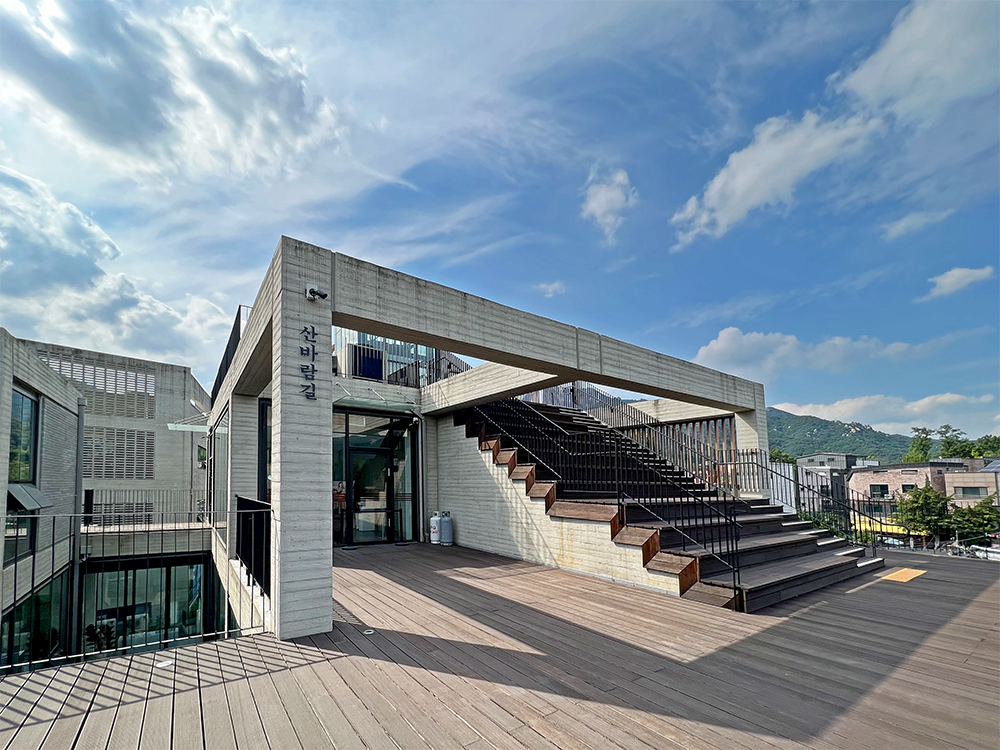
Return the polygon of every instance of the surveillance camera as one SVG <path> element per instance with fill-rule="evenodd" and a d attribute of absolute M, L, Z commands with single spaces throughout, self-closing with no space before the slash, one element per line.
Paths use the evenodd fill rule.
<path fill-rule="evenodd" d="M 313 287 L 309 287 L 306 292 L 306 297 L 312 301 L 319 299 L 327 299 L 328 294 L 317 289 Z"/>

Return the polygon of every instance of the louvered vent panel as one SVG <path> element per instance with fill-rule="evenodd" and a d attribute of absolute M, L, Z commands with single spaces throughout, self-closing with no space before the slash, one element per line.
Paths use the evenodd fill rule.
<path fill-rule="evenodd" d="M 84 477 L 89 479 L 146 480 L 154 479 L 155 453 L 155 432 L 118 428 L 84 427 Z"/>
<path fill-rule="evenodd" d="M 61 353 L 43 352 L 39 355 L 52 369 L 82 386 L 87 402 L 86 413 L 107 416 L 155 419 L 155 375 L 151 369 L 138 365 L 131 369 L 121 369 L 109 367 L 95 359 L 84 357 L 75 357 Z"/>

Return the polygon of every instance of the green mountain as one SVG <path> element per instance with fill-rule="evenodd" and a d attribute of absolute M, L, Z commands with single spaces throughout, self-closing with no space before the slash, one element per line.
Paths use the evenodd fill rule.
<path fill-rule="evenodd" d="M 874 430 L 871 426 L 855 422 L 846 423 L 818 418 L 813 416 L 799 416 L 768 407 L 767 412 L 769 443 L 772 448 L 778 448 L 795 457 L 823 451 L 849 453 L 878 459 L 884 464 L 899 463 L 910 442 L 910 438 L 902 435 L 889 434 Z"/>

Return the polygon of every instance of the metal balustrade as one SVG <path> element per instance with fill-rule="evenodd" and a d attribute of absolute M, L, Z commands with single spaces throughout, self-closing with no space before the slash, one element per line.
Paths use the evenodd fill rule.
<path fill-rule="evenodd" d="M 5 560 L 0 577 L 3 616 L 0 631 L 0 675 L 130 652 L 262 632 L 270 629 L 269 564 L 270 507 L 222 512 L 118 511 L 95 522 L 95 514 L 60 514 L 21 516 L 8 520 L 5 537 Z"/>

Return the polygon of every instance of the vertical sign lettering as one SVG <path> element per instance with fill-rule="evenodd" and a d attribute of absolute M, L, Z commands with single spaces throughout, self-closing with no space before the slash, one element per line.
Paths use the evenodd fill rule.
<path fill-rule="evenodd" d="M 303 379 L 308 382 L 300 384 L 301 392 L 307 400 L 316 400 L 316 386 L 315 382 L 316 368 L 315 364 L 317 353 L 315 345 L 317 341 L 317 334 L 314 326 L 305 326 L 300 332 L 300 337 L 304 343 L 299 346 L 300 357 L 308 359 L 306 363 L 300 364 L 299 368 Z"/>

